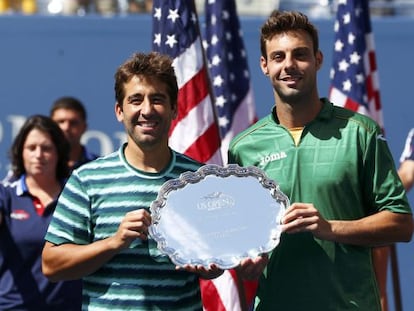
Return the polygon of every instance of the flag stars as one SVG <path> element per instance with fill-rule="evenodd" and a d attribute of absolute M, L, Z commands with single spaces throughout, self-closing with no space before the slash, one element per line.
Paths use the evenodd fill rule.
<path fill-rule="evenodd" d="M 202 40 L 202 43 L 204 50 L 207 50 L 209 46 L 208 42 L 206 40 Z"/>
<path fill-rule="evenodd" d="M 349 33 L 348 36 L 348 43 L 351 45 L 353 45 L 356 39 L 356 37 L 353 33 Z"/>
<path fill-rule="evenodd" d="M 222 16 L 223 20 L 229 20 L 230 16 L 228 11 L 224 10 L 222 13 Z"/>
<path fill-rule="evenodd" d="M 217 97 L 216 100 L 216 106 L 222 108 L 223 108 L 227 101 L 223 95 L 221 95 Z"/>
<path fill-rule="evenodd" d="M 167 35 L 167 39 L 165 43 L 167 45 L 171 48 L 173 48 L 175 44 L 177 44 L 178 43 L 175 37 L 175 35 Z"/>
<path fill-rule="evenodd" d="M 350 23 L 351 21 L 351 17 L 350 13 L 345 13 L 347 14 L 344 14 L 343 18 L 343 22 L 345 25 Z"/>
<path fill-rule="evenodd" d="M 219 54 L 218 56 L 217 54 L 213 56 L 211 62 L 212 65 L 215 66 L 219 66 L 219 65 L 221 62 L 221 57 L 220 59 Z"/>
<path fill-rule="evenodd" d="M 218 75 L 214 77 L 213 81 L 213 85 L 218 87 L 222 86 L 222 85 L 224 82 L 223 78 L 220 76 L 222 75 Z"/>
<path fill-rule="evenodd" d="M 360 73 L 356 75 L 356 80 L 358 84 L 363 84 L 365 80 L 365 78 L 364 74 Z"/>
<path fill-rule="evenodd" d="M 339 70 L 342 71 L 346 72 L 349 67 L 348 61 L 347 63 L 346 60 L 342 60 L 339 64 Z"/>
<path fill-rule="evenodd" d="M 203 40 L 198 28 L 200 19 L 192 12 L 193 6 L 188 6 L 188 1 L 184 0 L 174 4 L 170 1 L 165 1 L 160 5 L 155 5 L 152 15 L 153 19 L 153 27 L 152 42 L 154 50 L 159 50 L 171 56 L 176 64 L 181 61 L 181 54 L 187 63 L 183 63 L 183 68 L 198 68 L 200 62 L 207 66 L 209 75 L 207 83 L 211 86 L 211 90 L 215 94 L 209 99 L 214 100 L 214 107 L 209 107 L 217 110 L 217 115 L 210 119 L 218 124 L 221 137 L 227 137 L 234 135 L 232 131 L 233 113 L 243 105 L 250 104 L 245 101 L 250 87 L 249 82 L 245 77 L 249 75 L 246 62 L 245 51 L 242 42 L 239 42 L 241 31 L 238 24 L 237 15 L 233 16 L 233 6 L 227 7 L 228 2 L 219 0 L 206 0 L 206 18 L 203 23 L 203 33 L 205 40 Z M 184 79 L 190 78 L 198 84 L 198 76 L 186 76 L 193 73 L 193 70 L 183 70 Z M 206 59 L 202 55 L 198 55 L 200 42 L 204 49 Z M 250 113 L 254 114 L 254 108 L 242 108 L 247 109 L 249 114 L 246 118 L 252 119 Z M 198 97 L 194 99 L 203 101 L 195 103 L 204 108 L 204 99 Z M 194 44 L 194 40 L 198 40 L 196 51 L 188 48 Z M 213 110 L 209 111 L 198 110 L 202 113 L 214 114 Z M 223 144 L 223 151 L 226 147 L 226 140 Z M 253 120 L 246 120 L 246 128 L 247 122 L 252 123 Z M 167 2 L 174 7 L 167 7 Z M 193 115 L 193 110 L 189 113 Z M 240 123 L 236 127 L 239 129 Z M 237 121 L 245 122 L 238 119 Z"/>
<path fill-rule="evenodd" d="M 338 21 L 336 20 L 334 24 L 334 31 L 337 32 L 338 32 L 339 28 L 339 26 L 340 26 Z"/>
<path fill-rule="evenodd" d="M 232 133 L 227 131 L 231 130 L 232 120 L 232 115 L 237 106 L 246 104 L 242 102 L 246 95 L 245 93 L 249 87 L 249 82 L 247 78 L 249 74 L 246 62 L 247 55 L 242 43 L 242 32 L 238 24 L 237 16 L 234 18 L 231 8 L 227 8 L 226 1 L 223 1 L 223 5 L 219 5 L 211 10 L 208 18 L 205 33 L 210 47 L 205 51 L 209 60 L 209 66 L 211 78 L 211 85 L 215 95 L 215 105 L 217 109 L 217 122 L 220 128 L 220 133 L 225 137 Z M 214 24 L 210 21 L 214 13 L 217 20 Z M 209 5 L 213 1 L 217 3 L 222 0 L 206 0 Z M 213 36 L 218 37 L 217 42 L 213 45 Z M 212 7 L 207 6 L 207 10 L 212 9 Z"/>
<path fill-rule="evenodd" d="M 353 64 L 358 64 L 361 58 L 361 57 L 355 50 L 350 56 L 350 63 Z"/>
<path fill-rule="evenodd" d="M 335 43 L 335 51 L 337 52 L 341 52 L 344 46 L 344 45 L 341 40 L 337 40 Z"/>
<path fill-rule="evenodd" d="M 154 36 L 154 41 L 152 42 L 158 46 L 162 45 L 161 44 L 161 35 L 160 33 L 156 33 Z"/>
<path fill-rule="evenodd" d="M 335 71 L 332 67 L 330 70 L 330 79 L 333 80 L 335 76 Z"/>
<path fill-rule="evenodd" d="M 213 46 L 217 44 L 219 41 L 219 39 L 217 35 L 213 35 L 211 39 L 211 43 Z"/>
<path fill-rule="evenodd" d="M 210 19 L 211 25 L 216 25 L 217 21 L 217 19 L 216 15 L 212 14 Z"/>
<path fill-rule="evenodd" d="M 155 9 L 154 7 L 154 18 L 158 20 L 161 20 L 162 12 L 160 7 L 156 7 Z"/>
<path fill-rule="evenodd" d="M 333 63 L 329 74 L 331 81 L 331 88 L 336 91 L 330 93 L 330 100 L 339 105 L 344 105 L 345 101 L 351 99 L 356 105 L 355 110 L 360 109 L 368 114 L 380 112 L 380 103 L 376 97 L 370 99 L 367 92 L 377 92 L 377 81 L 373 81 L 372 77 L 376 75 L 376 71 L 369 67 L 370 63 L 375 61 L 374 52 L 370 49 L 373 47 L 372 36 L 370 32 L 369 7 L 366 2 L 363 4 L 360 3 L 364 1 L 337 0 L 337 17 L 334 23 L 334 27 L 335 33 Z M 372 53 L 366 60 L 365 53 Z"/>
<path fill-rule="evenodd" d="M 229 121 L 227 117 L 225 116 L 220 117 L 218 118 L 218 122 L 220 127 L 224 127 L 225 128 L 229 123 Z"/>
<path fill-rule="evenodd" d="M 178 13 L 178 9 L 173 10 L 171 9 L 170 9 L 168 14 L 167 19 L 170 19 L 174 24 L 176 20 L 180 18 L 179 14 Z"/>
<path fill-rule="evenodd" d="M 368 98 L 366 94 L 364 94 L 363 96 L 363 100 L 366 104 L 368 102 Z"/>
<path fill-rule="evenodd" d="M 247 56 L 246 52 L 243 48 L 241 51 L 241 54 L 242 58 L 246 58 Z"/>
<path fill-rule="evenodd" d="M 343 90 L 346 92 L 349 92 L 351 90 L 352 84 L 350 80 L 348 79 L 344 81 L 342 85 L 343 86 Z"/>

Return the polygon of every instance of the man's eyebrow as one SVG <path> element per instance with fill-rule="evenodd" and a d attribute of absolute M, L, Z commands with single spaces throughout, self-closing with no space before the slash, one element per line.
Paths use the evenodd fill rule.
<path fill-rule="evenodd" d="M 167 94 L 165 94 L 161 92 L 154 92 L 154 93 L 147 94 L 149 98 L 160 98 L 164 99 L 168 97 Z M 127 97 L 127 101 L 130 102 L 134 100 L 140 99 L 144 97 L 145 96 L 139 93 L 135 93 Z"/>
<path fill-rule="evenodd" d="M 160 92 L 156 92 L 149 95 L 151 97 L 157 96 L 158 97 L 164 97 L 164 98 L 168 96 L 164 93 Z"/>
<path fill-rule="evenodd" d="M 305 46 L 300 46 L 296 48 L 295 47 L 294 51 L 307 51 L 311 50 L 309 47 Z"/>
<path fill-rule="evenodd" d="M 127 97 L 127 100 L 130 101 L 131 101 L 138 98 L 142 97 L 142 95 L 138 93 L 134 93 L 136 94 L 133 94 Z"/>

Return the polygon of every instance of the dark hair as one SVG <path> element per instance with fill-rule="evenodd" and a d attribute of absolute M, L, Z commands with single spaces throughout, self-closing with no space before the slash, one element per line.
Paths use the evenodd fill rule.
<path fill-rule="evenodd" d="M 172 60 L 169 56 L 161 54 L 157 52 L 150 52 L 149 54 L 139 53 L 135 53 L 120 66 L 117 70 L 114 77 L 115 79 L 115 97 L 118 105 L 122 106 L 125 95 L 124 85 L 131 80 L 132 77 L 136 76 L 153 77 L 166 84 L 167 85 L 168 93 L 173 108 L 177 105 L 178 89 L 176 76 L 172 64 Z"/>
<path fill-rule="evenodd" d="M 60 180 L 68 177 L 70 171 L 68 165 L 70 147 L 60 127 L 49 117 L 41 115 L 33 115 L 27 119 L 20 129 L 12 144 L 9 154 L 12 167 L 13 177 L 18 178 L 25 173 L 23 158 L 23 150 L 24 144 L 29 133 L 34 129 L 41 131 L 50 135 L 51 139 L 57 150 L 58 160 L 56 170 L 56 177 Z"/>
<path fill-rule="evenodd" d="M 85 122 L 87 119 L 87 113 L 85 108 L 82 102 L 78 99 L 74 97 L 69 96 L 65 96 L 59 98 L 55 100 L 51 107 L 49 115 L 52 116 L 56 110 L 60 109 L 64 109 L 76 111 L 81 117 Z"/>
<path fill-rule="evenodd" d="M 261 53 L 264 58 L 267 58 L 266 51 L 266 41 L 271 40 L 273 36 L 290 31 L 303 30 L 309 34 L 312 40 L 313 44 L 313 50 L 316 55 L 319 49 L 319 45 L 318 32 L 315 26 L 311 23 L 306 15 L 300 12 L 292 11 L 282 11 L 274 10 L 266 21 L 263 25 L 261 29 L 260 44 Z"/>

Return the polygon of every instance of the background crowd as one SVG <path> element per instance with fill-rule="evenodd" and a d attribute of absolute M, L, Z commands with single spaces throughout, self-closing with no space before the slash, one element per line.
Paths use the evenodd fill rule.
<path fill-rule="evenodd" d="M 0 13 L 6 14 L 9 13 L 38 14 L 36 13 L 45 14 L 80 15 L 79 16 L 92 13 L 106 15 L 144 13 L 150 12 L 152 8 L 152 0 L 0 0 Z"/>
<path fill-rule="evenodd" d="M 121 14 L 147 13 L 151 12 L 152 6 L 152 0 L 0 0 L 0 14 L 9 14 L 13 13 L 54 15 L 58 14 L 67 15 L 77 15 L 82 16 L 88 14 L 100 14 L 106 16 Z M 255 0 L 236 0 L 241 15 L 267 15 L 269 11 L 274 9 L 287 10 L 299 10 L 305 13 L 312 18 L 330 18 L 334 16 L 335 10 L 338 0 L 273 0 L 269 1 Z M 371 14 L 374 16 L 392 16 L 397 15 L 414 16 L 414 2 L 410 0 L 370 0 Z M 195 0 L 198 10 L 203 12 L 204 4 L 204 0 Z"/>

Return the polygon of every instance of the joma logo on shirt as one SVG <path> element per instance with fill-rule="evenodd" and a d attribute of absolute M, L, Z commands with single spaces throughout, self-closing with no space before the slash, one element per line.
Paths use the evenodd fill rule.
<path fill-rule="evenodd" d="M 263 165 L 267 163 L 282 159 L 287 157 L 286 153 L 282 151 L 277 153 L 271 154 L 262 158 L 260 161 L 260 165 Z"/>

